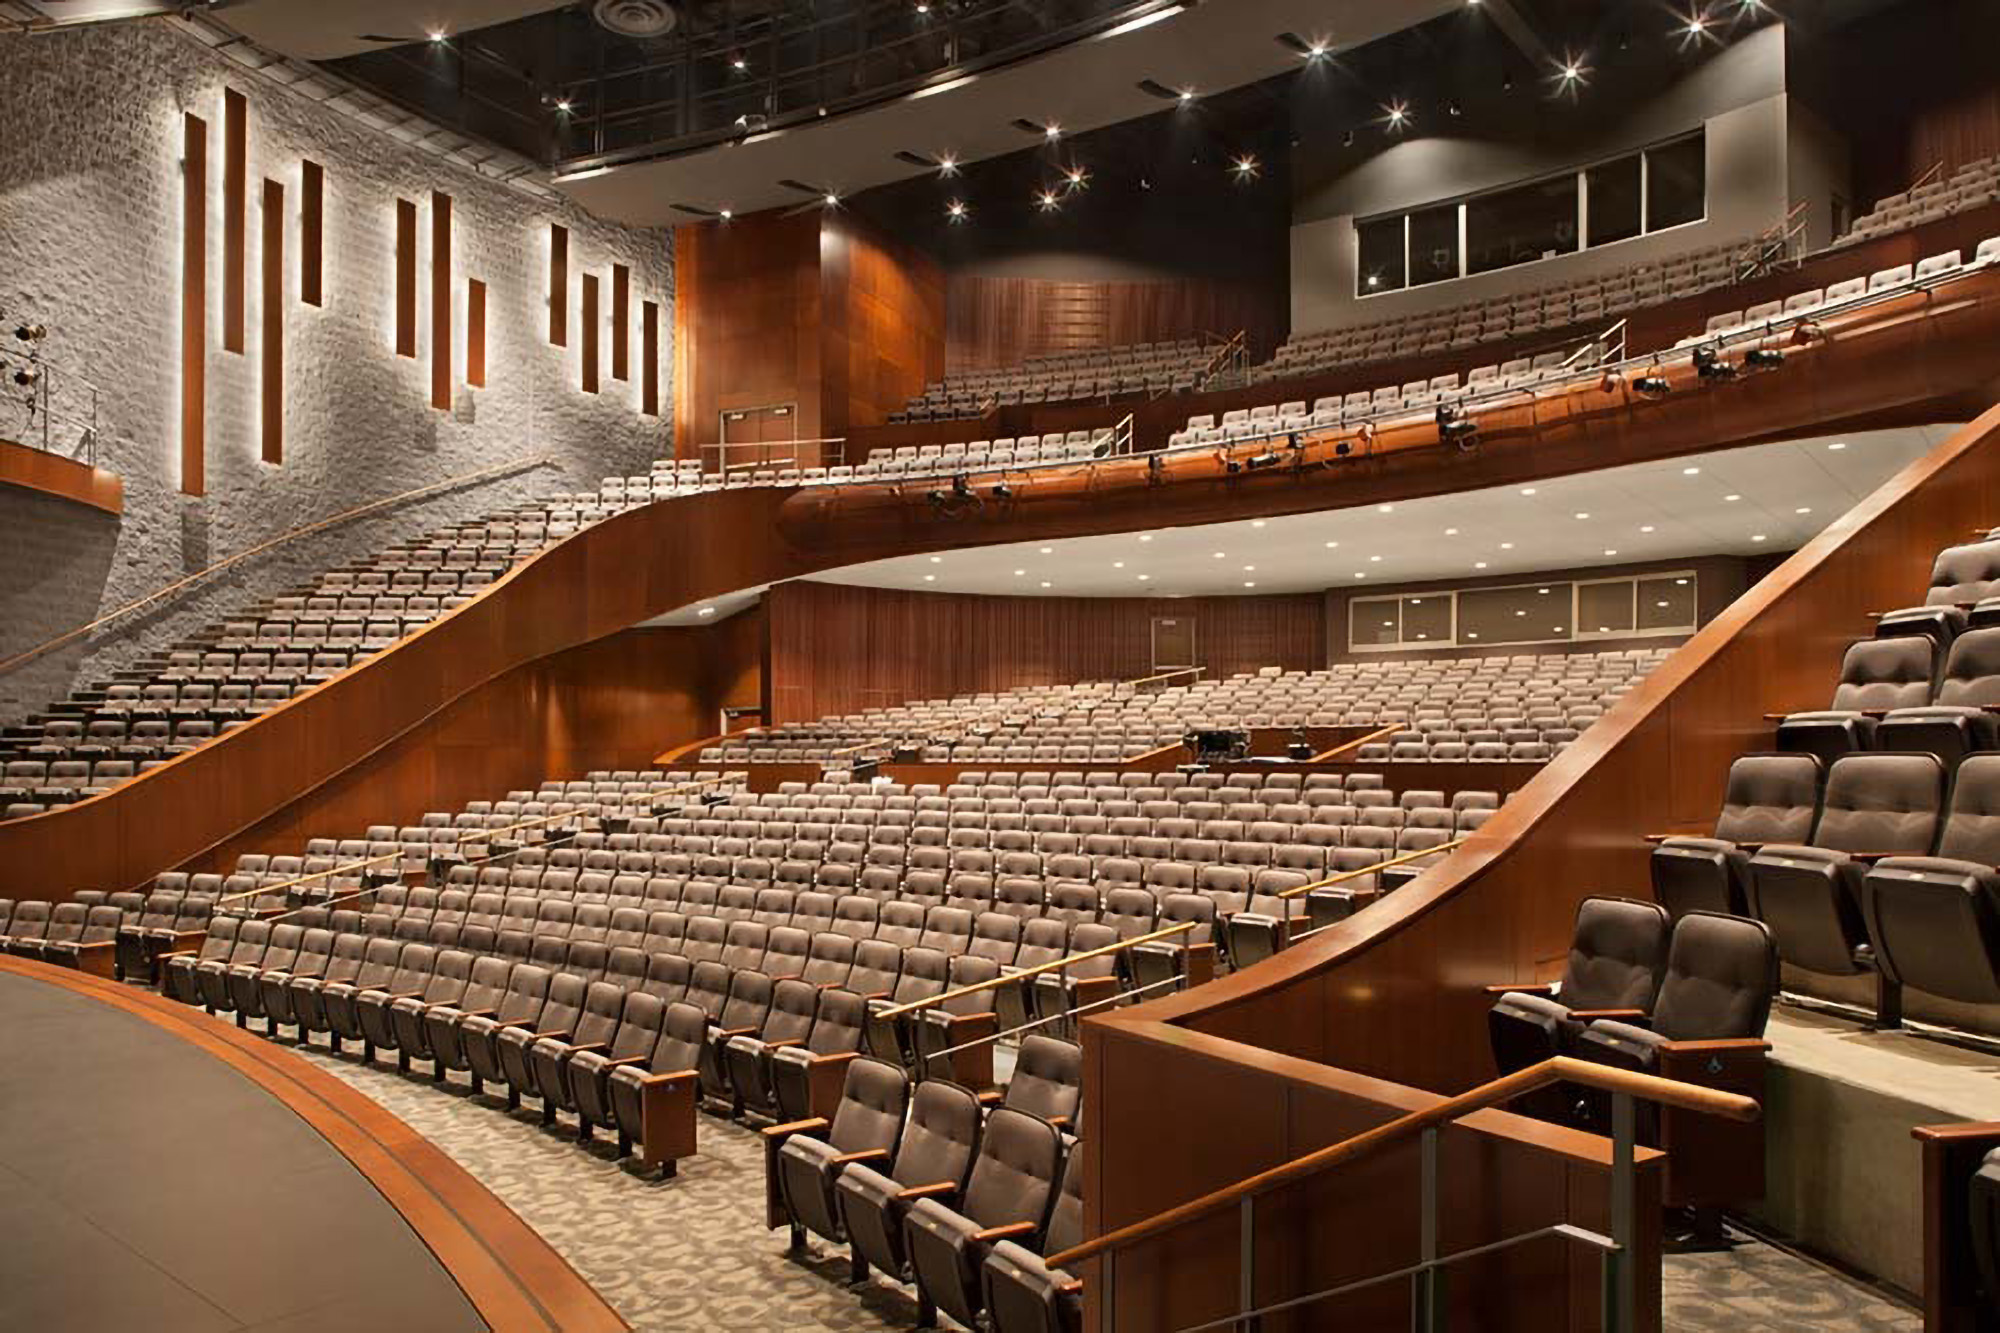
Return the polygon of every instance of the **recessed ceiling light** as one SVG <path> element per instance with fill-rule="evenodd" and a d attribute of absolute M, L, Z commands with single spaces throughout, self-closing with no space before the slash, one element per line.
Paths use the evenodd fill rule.
<path fill-rule="evenodd" d="M 1255 581 L 1245 581 L 1242 585 L 1246 588 L 1253 588 L 1257 586 Z"/>
<path fill-rule="evenodd" d="M 1734 502 L 1738 501 L 1742 498 L 1740 494 L 1731 493 L 1723 497 L 1726 502 Z"/>
<path fill-rule="evenodd" d="M 1799 515 L 1809 515 L 1812 511 L 1810 507 L 1801 506 L 1795 509 L 1795 513 Z"/>
<path fill-rule="evenodd" d="M 931 574 L 925 574 L 923 577 L 923 581 L 928 582 L 933 582 L 936 580 L 936 576 Z"/>
<path fill-rule="evenodd" d="M 1585 511 L 1577 511 L 1573 516 L 1578 520 L 1587 520 L 1590 516 L 1589 512 Z"/>
<path fill-rule="evenodd" d="M 1517 617 L 1525 617 L 1527 613 L 1526 613 L 1525 609 L 1520 609 L 1516 611 Z"/>
<path fill-rule="evenodd" d="M 1499 544 L 1499 548 L 1503 550 L 1512 550 L 1515 544 L 1511 542 L 1503 542 Z"/>
<path fill-rule="evenodd" d="M 1669 601 L 1662 599 L 1656 601 L 1656 606 L 1663 609 L 1669 607 Z"/>
<path fill-rule="evenodd" d="M 1752 542 L 1759 543 L 1763 542 L 1767 539 L 1765 534 L 1756 534 L 1751 537 Z"/>
<path fill-rule="evenodd" d="M 1392 513 L 1394 508 L 1392 504 L 1385 503 L 1377 505 L 1377 512 L 1385 514 Z"/>
<path fill-rule="evenodd" d="M 1649 524 L 1647 525 L 1642 525 L 1639 530 L 1642 533 L 1651 533 L 1655 531 L 1655 526 Z"/>
<path fill-rule="evenodd" d="M 1549 595 L 1552 590 L 1548 587 L 1541 587 L 1537 589 L 1538 595 Z"/>
<path fill-rule="evenodd" d="M 1370 562 L 1380 562 L 1383 558 L 1378 554 L 1369 556 Z"/>
<path fill-rule="evenodd" d="M 1216 551 L 1212 553 L 1212 558 L 1218 559 L 1222 559 L 1226 558 L 1226 553 L 1221 551 Z"/>
<path fill-rule="evenodd" d="M 1334 549 L 1339 546 L 1339 542 L 1336 540 L 1329 540 L 1324 543 L 1325 549 Z"/>
<path fill-rule="evenodd" d="M 1608 557 L 1615 556 L 1619 553 L 1616 548 L 1606 548 L 1604 551 L 1604 555 Z"/>
<path fill-rule="evenodd" d="M 1137 576 L 1138 581 L 1150 581 L 1151 576 L 1146 574 L 1141 574 Z"/>
<path fill-rule="evenodd" d="M 1459 529 L 1455 527 L 1449 527 L 1444 530 L 1444 535 L 1449 536 L 1455 536 L 1459 534 Z"/>
<path fill-rule="evenodd" d="M 1537 494 L 1537 488 L 1531 486 L 1521 488 L 1519 493 L 1523 496 L 1532 496 Z"/>
<path fill-rule="evenodd" d="M 1255 572 L 1256 568 L 1255 564 L 1242 566 L 1243 572 Z"/>
<path fill-rule="evenodd" d="M 1488 562 L 1484 561 L 1477 561 L 1474 566 L 1475 569 L 1484 569 L 1488 567 Z"/>
<path fill-rule="evenodd" d="M 1699 466 L 1691 466 L 1683 468 L 1683 475 L 1690 476 L 1698 475 L 1701 470 Z"/>
<path fill-rule="evenodd" d="M 701 616 L 709 616 L 715 613 L 717 607 L 711 606 L 700 608 L 698 614 Z"/>
<path fill-rule="evenodd" d="M 448 36 L 447 32 L 441 29 L 432 29 L 428 34 L 430 41 L 434 43 L 442 43 L 446 41 Z"/>
<path fill-rule="evenodd" d="M 1048 555 L 1053 553 L 1053 547 L 1044 546 L 1039 548 L 1039 553 L 1043 555 Z"/>
<path fill-rule="evenodd" d="M 1564 633 L 1564 625 L 1556 625 L 1552 627 L 1552 632 L 1557 633 Z"/>
<path fill-rule="evenodd" d="M 1052 587 L 1052 582 L 1045 580 L 1040 583 L 1041 587 L 1046 589 Z"/>
<path fill-rule="evenodd" d="M 1684 577 L 1675 580 L 1677 586 L 1686 586 L 1688 579 Z"/>
<path fill-rule="evenodd" d="M 1367 578 L 1365 572 L 1357 571 L 1352 575 L 1355 579 L 1359 580 Z"/>
<path fill-rule="evenodd" d="M 942 556 L 938 555 L 931 555 L 929 558 L 930 563 L 936 564 L 942 562 Z"/>
<path fill-rule="evenodd" d="M 1251 526 L 1254 528 L 1262 528 L 1266 526 L 1266 520 L 1260 519 L 1252 520 Z"/>
<path fill-rule="evenodd" d="M 1144 542 L 1150 542 L 1154 537 L 1150 534 L 1141 534 L 1138 538 L 1139 541 Z"/>
<path fill-rule="evenodd" d="M 1046 138 L 1052 140 L 1060 137 L 1061 129 L 1058 124 L 1052 122 L 1046 125 L 1044 132 Z"/>
<path fill-rule="evenodd" d="M 1116 569 L 1121 569 L 1125 567 L 1125 561 L 1114 561 L 1112 567 Z"/>
<path fill-rule="evenodd" d="M 1026 576 L 1026 569 L 1017 569 L 1013 571 L 1015 576 Z"/>
<path fill-rule="evenodd" d="M 1831 451 L 1840 451 L 1845 449 L 1848 445 L 1843 441 L 1830 443 L 1827 447 Z"/>

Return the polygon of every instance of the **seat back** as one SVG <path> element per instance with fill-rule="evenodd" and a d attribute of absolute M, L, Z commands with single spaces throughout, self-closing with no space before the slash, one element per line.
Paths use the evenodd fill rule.
<path fill-rule="evenodd" d="M 1985 753 L 1969 755 L 1959 763 L 1953 780 L 1950 802 L 1936 855 L 1991 866 L 2000 865 L 2000 754 Z"/>
<path fill-rule="evenodd" d="M 911 1099 L 909 1121 L 903 1132 L 889 1175 L 903 1186 L 949 1181 L 956 1184 L 964 1180 L 980 1140 L 981 1120 L 979 1100 L 969 1089 L 941 1079 L 928 1079 L 918 1084 Z"/>
<path fill-rule="evenodd" d="M 849 1063 L 840 1100 L 833 1112 L 827 1142 L 840 1154 L 895 1150 L 902 1133 L 905 1114 L 910 1100 L 910 1082 L 902 1070 L 890 1063 L 862 1055 Z"/>
<path fill-rule="evenodd" d="M 1723 805 L 1714 830 L 1717 838 L 1740 843 L 1804 843 L 1810 840 L 1819 814 L 1821 767 L 1815 755 L 1800 753 L 1758 753 L 1741 755 L 1730 766 Z"/>
<path fill-rule="evenodd" d="M 1082 1052 L 1076 1044 L 1039 1034 L 1030 1034 L 1022 1039 L 1003 1104 L 1052 1122 L 1061 1121 L 1076 1126 L 1082 1094 Z"/>
<path fill-rule="evenodd" d="M 1937 685 L 1934 702 L 1943 705 L 1978 707 L 2000 704 L 2000 626 L 1967 630 L 1953 641 Z M 1980 545 L 2000 547 L 2000 541 Z"/>
<path fill-rule="evenodd" d="M 1813 846 L 1848 852 L 1871 851 L 1921 855 L 1930 851 L 1936 839 L 1943 806 L 1945 772 L 1942 762 L 1932 754 L 1886 752 L 1848 754 L 1835 761 L 1828 771 L 1823 808 L 1813 840 Z"/>
<path fill-rule="evenodd" d="M 1653 1012 L 1653 1031 L 1668 1040 L 1756 1039 L 1763 1034 L 1779 979 L 1777 949 L 1769 927 L 1757 920 L 1695 910 L 1682 917 L 1674 927 L 1665 974 Z"/>
<path fill-rule="evenodd" d="M 957 1212 L 982 1228 L 1029 1221 L 1039 1230 L 1054 1194 L 1061 1158 L 1061 1133 L 1044 1119 L 1004 1105 L 992 1111 L 987 1118 L 978 1152 Z"/>

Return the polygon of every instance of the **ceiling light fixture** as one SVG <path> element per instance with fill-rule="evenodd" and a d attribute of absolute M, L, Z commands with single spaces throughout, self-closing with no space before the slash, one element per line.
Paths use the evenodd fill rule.
<path fill-rule="evenodd" d="M 1054 190 L 1045 188 L 1038 193 L 1036 199 L 1037 207 L 1043 211 L 1054 211 L 1060 207 L 1060 199 Z"/>
<path fill-rule="evenodd" d="M 442 29 L 431 29 L 428 34 L 429 40 L 435 44 L 442 44 L 448 39 L 448 33 Z"/>
<path fill-rule="evenodd" d="M 1184 4 L 1176 3 L 1126 21 L 1106 30 L 1102 35 L 1106 38 L 1115 37 L 1139 30 L 1180 14 L 1185 8 Z"/>
<path fill-rule="evenodd" d="M 949 219 L 954 222 L 963 222 L 968 217 L 969 211 L 968 207 L 962 199 L 952 199 L 947 205 L 946 211 Z"/>
<path fill-rule="evenodd" d="M 1399 130 L 1405 127 L 1411 118 L 1406 102 L 1397 101 L 1388 104 L 1384 107 L 1386 123 L 1391 130 Z"/>
<path fill-rule="evenodd" d="M 1060 137 L 1062 131 L 1058 123 L 1050 122 L 1044 128 L 1044 137 L 1050 140 L 1054 140 Z"/>
<path fill-rule="evenodd" d="M 950 177 L 958 174 L 958 164 L 956 158 L 950 154 L 945 154 L 940 157 L 937 164 L 940 175 L 946 177 Z"/>
<path fill-rule="evenodd" d="M 1259 163 L 1254 155 L 1246 154 L 1235 159 L 1232 164 L 1232 170 L 1239 180 L 1254 179 L 1259 173 Z"/>

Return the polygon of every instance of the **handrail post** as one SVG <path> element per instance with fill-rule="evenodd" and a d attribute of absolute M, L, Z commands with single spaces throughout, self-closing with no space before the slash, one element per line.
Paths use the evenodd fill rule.
<path fill-rule="evenodd" d="M 1603 1263 L 1603 1328 L 1606 1333 L 1629 1333 L 1636 1327 L 1637 1267 L 1633 1257 L 1636 1229 L 1634 1164 L 1636 1133 L 1636 1107 L 1631 1093 L 1619 1092 L 1612 1095 L 1612 1161 L 1610 1215 L 1610 1231 L 1615 1247 L 1605 1252 Z"/>
<path fill-rule="evenodd" d="M 1439 1256 L 1438 1227 L 1438 1128 L 1424 1129 L 1420 1142 L 1420 1259 L 1423 1265 L 1412 1279 L 1412 1333 L 1442 1333 L 1446 1327 L 1445 1272 L 1436 1262 Z"/>
<path fill-rule="evenodd" d="M 1238 1323 L 1238 1333 L 1260 1333 L 1262 1317 L 1254 1312 L 1258 1309 L 1256 1287 L 1255 1195 L 1245 1195 L 1240 1204 L 1239 1213 L 1239 1308 L 1242 1313 Z"/>

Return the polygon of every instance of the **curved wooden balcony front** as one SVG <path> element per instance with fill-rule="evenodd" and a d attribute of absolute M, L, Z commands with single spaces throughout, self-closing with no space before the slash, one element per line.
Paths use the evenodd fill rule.
<path fill-rule="evenodd" d="M 2000 270 L 1990 269 L 1824 320 L 1822 338 L 1788 345 L 1786 365 L 1727 383 L 1699 381 L 1684 359 L 1660 368 L 1674 390 L 1661 399 L 1636 396 L 1627 379 L 1606 388 L 1594 379 L 1479 411 L 1479 445 L 1469 451 L 1439 440 L 1435 424 L 1420 416 L 1382 428 L 1367 448 L 1336 432 L 1304 441 L 1297 464 L 1231 474 L 1217 451 L 1164 456 L 1157 480 L 1143 456 L 1008 477 L 1012 499 L 987 499 L 976 514 L 954 519 L 936 513 L 923 484 L 733 490 L 662 501 L 600 523 L 512 570 L 481 596 L 324 685 L 108 793 L 46 814 L 0 824 L 0 896 L 58 898 L 77 888 L 124 888 L 225 844 L 285 807 L 309 823 L 312 796 L 411 742 L 417 729 L 511 672 L 705 598 L 882 556 L 1056 536 L 1071 536 L 1325 509 L 1530 479 L 1857 424 L 1951 417 L 2000 381 Z M 559 708 L 543 691 L 528 707 Z"/>

